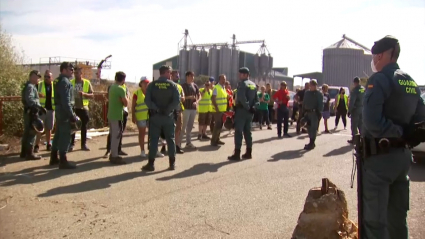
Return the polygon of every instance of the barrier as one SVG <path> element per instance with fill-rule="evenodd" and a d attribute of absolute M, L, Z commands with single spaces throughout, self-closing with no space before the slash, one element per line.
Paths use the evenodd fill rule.
<path fill-rule="evenodd" d="M 107 96 L 106 98 L 107 93 L 105 92 L 94 92 L 94 98 L 93 100 L 97 102 L 102 102 L 102 113 L 103 125 L 107 127 Z M 6 102 L 21 102 L 21 96 L 1 96 L 0 99 L 0 134 L 1 136 L 3 134 L 3 130 L 5 126 L 3 124 L 3 103 Z"/>

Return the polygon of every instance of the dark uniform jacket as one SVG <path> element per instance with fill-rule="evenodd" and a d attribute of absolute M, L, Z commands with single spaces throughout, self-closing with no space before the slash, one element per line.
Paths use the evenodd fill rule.
<path fill-rule="evenodd" d="M 173 112 L 177 107 L 180 103 L 180 95 L 176 84 L 172 81 L 164 77 L 160 77 L 155 81 L 154 81 L 148 85 L 146 92 L 145 102 L 150 111 L 151 110 L 158 111 L 160 114 L 169 115 L 171 116 Z"/>
<path fill-rule="evenodd" d="M 62 121 L 66 121 L 70 119 L 74 115 L 73 111 L 74 99 L 74 92 L 73 87 L 69 79 L 65 76 L 61 74 L 58 78 L 54 80 L 53 85 L 55 94 L 54 95 L 56 109 L 55 112 L 56 119 Z"/>
<path fill-rule="evenodd" d="M 400 70 L 397 63 L 391 63 L 384 67 L 381 71 L 374 74 L 368 80 L 364 97 L 363 108 L 363 124 L 366 137 L 373 138 L 401 138 L 403 134 L 403 129 L 409 125 L 412 120 L 419 121 L 425 120 L 425 108 L 424 103 L 420 95 L 420 91 L 415 81 L 406 73 Z"/>
<path fill-rule="evenodd" d="M 239 108 L 243 108 L 246 110 L 250 110 L 252 106 L 253 107 L 257 108 L 259 105 L 259 101 L 256 87 L 255 83 L 247 79 L 240 82 L 239 82 L 236 93 L 236 101 L 235 105 Z"/>

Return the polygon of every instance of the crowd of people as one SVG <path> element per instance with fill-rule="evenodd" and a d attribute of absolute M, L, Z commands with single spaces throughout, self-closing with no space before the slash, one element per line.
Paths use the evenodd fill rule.
<path fill-rule="evenodd" d="M 270 85 L 259 86 L 249 79 L 249 69 L 245 67 L 239 68 L 239 81 L 237 89 L 233 90 L 223 74 L 218 79 L 210 78 L 201 89 L 194 82 L 195 73 L 189 70 L 185 75 L 186 82 L 180 84 L 180 74 L 169 66 L 163 66 L 159 69 L 160 77 L 151 83 L 145 76 L 140 80 L 139 89 L 131 95 L 125 84 L 126 76 L 125 72 L 116 72 L 115 81 L 108 90 L 108 112 L 109 132 L 106 155 L 112 164 L 126 164 L 122 156 L 128 155 L 121 149 L 122 135 L 125 128 L 130 106 L 132 122 L 138 126 L 141 156 L 149 161 L 142 169 L 148 171 L 154 171 L 155 158 L 169 154 L 169 170 L 175 170 L 176 153 L 183 154 L 184 150 L 197 149 L 192 141 L 191 134 L 198 115 L 198 140 L 209 140 L 211 146 L 218 147 L 224 144 L 220 137 L 224 125 L 234 136 L 234 151 L 229 160 L 251 159 L 253 145 L 251 132 L 253 120 L 258 123 L 261 130 L 264 125 L 270 131 L 272 122 L 276 118 L 278 138 L 291 137 L 288 133 L 289 115 L 289 94 L 286 83 L 282 82 L 278 90 L 271 89 Z M 347 115 L 351 120 L 352 139 L 347 142 L 354 144 L 354 137 L 360 132 L 362 136 L 359 147 L 364 151 L 357 154 L 362 170 L 360 189 L 364 218 L 360 218 L 359 231 L 369 238 L 408 238 L 408 232 L 406 220 L 409 200 L 409 180 L 407 175 L 412 158 L 410 149 L 424 141 L 423 124 L 425 117 L 425 106 L 416 83 L 409 75 L 400 70 L 397 62 L 400 52 L 399 40 L 391 36 L 386 36 L 375 43 L 371 50 L 372 54 L 371 68 L 374 73 L 369 79 L 366 87 L 361 86 L 359 78 L 355 76 L 349 98 L 345 93 L 345 89 L 341 88 L 335 100 L 335 128 L 342 121 L 345 129 L 347 124 Z M 64 61 L 60 66 L 60 74 L 54 81 L 50 72 L 46 71 L 44 81 L 38 82 L 42 75 L 37 71 L 31 71 L 29 78 L 22 91 L 22 102 L 24 106 L 24 130 L 20 157 L 29 160 L 41 159 L 35 153 L 39 151 L 41 129 L 35 124 L 41 115 L 47 139 L 47 150 L 51 151 L 49 165 L 58 165 L 60 169 L 75 169 L 75 164 L 67 160 L 67 153 L 74 148 L 76 126 L 81 122 L 81 150 L 91 150 L 86 146 L 89 98 L 93 98 L 93 89 L 89 81 L 82 78 L 81 70 Z M 312 80 L 296 93 L 292 119 L 297 121 L 296 130 L 298 134 L 303 130 L 308 131 L 309 141 L 303 149 L 313 150 L 320 122 L 323 117 L 325 133 L 330 133 L 328 126 L 331 108 L 330 103 L 329 86 L 323 84 L 320 91 L 316 81 Z M 242 138 L 246 140 L 246 152 L 241 156 Z M 56 124 L 56 129 L 52 144 L 50 143 L 51 131 Z M 148 134 L 148 156 L 145 147 L 146 131 Z M 183 136 L 187 145 L 182 149 Z M 129 107 L 130 97 L 134 100 Z M 158 143 L 162 148 L 158 153 Z M 208 137 L 208 126 L 211 133 Z"/>

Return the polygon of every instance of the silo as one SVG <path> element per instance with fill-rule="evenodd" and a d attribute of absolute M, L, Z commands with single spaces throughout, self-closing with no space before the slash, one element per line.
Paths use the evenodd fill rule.
<path fill-rule="evenodd" d="M 219 50 L 215 48 L 210 48 L 209 52 L 208 61 L 208 74 L 211 78 L 211 76 L 217 79 L 219 70 Z"/>
<path fill-rule="evenodd" d="M 269 59 L 267 55 L 263 53 L 263 54 L 260 55 L 260 59 L 259 64 L 260 62 L 259 66 L 260 70 L 262 76 L 266 75 L 269 67 Z"/>
<path fill-rule="evenodd" d="M 360 77 L 365 76 L 365 73 L 370 76 L 371 71 L 370 66 L 371 55 L 369 50 L 347 39 L 343 38 L 343 39 L 323 50 L 323 73 L 324 83 L 325 83 L 331 86 L 341 86 L 350 87 L 355 76 L 359 76 Z"/>
<path fill-rule="evenodd" d="M 255 54 L 254 57 L 254 72 L 253 76 L 254 78 L 259 76 L 260 74 L 260 58 L 258 54 Z"/>
<path fill-rule="evenodd" d="M 273 67 L 273 57 L 271 57 L 270 53 L 269 55 L 269 60 L 268 73 L 270 73 Z"/>
<path fill-rule="evenodd" d="M 237 84 L 239 77 L 238 71 L 239 69 L 239 51 L 235 49 L 233 49 L 232 52 L 232 61 L 231 70 L 231 74 L 229 78 L 229 81 L 233 84 L 231 85 Z"/>
<path fill-rule="evenodd" d="M 195 49 L 191 49 L 190 51 L 189 49 L 189 54 L 188 69 L 189 71 L 193 71 L 196 74 L 194 75 L 199 75 L 200 73 L 200 51 L 199 51 Z"/>
<path fill-rule="evenodd" d="M 179 51 L 179 66 L 180 78 L 182 81 L 183 84 L 185 81 L 185 72 L 187 71 L 188 67 L 188 51 L 183 49 Z"/>
<path fill-rule="evenodd" d="M 231 51 L 232 50 L 227 47 L 223 47 L 220 49 L 219 60 L 219 75 L 221 74 L 225 74 L 228 79 L 231 75 L 231 62 L 232 60 Z"/>
<path fill-rule="evenodd" d="M 207 53 L 203 48 L 200 52 L 200 70 L 199 74 L 202 75 L 208 75 L 208 58 Z"/>

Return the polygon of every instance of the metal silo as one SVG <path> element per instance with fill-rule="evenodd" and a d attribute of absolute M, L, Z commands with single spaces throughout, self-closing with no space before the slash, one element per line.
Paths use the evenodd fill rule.
<path fill-rule="evenodd" d="M 214 48 L 210 48 L 209 52 L 208 61 L 208 75 L 213 77 L 217 79 L 219 70 L 219 53 L 218 49 Z"/>
<path fill-rule="evenodd" d="M 233 49 L 232 52 L 232 59 L 231 72 L 229 77 L 229 81 L 233 84 L 237 84 L 239 77 L 238 71 L 239 69 L 239 51 L 235 49 Z"/>
<path fill-rule="evenodd" d="M 227 47 L 221 47 L 220 51 L 219 60 L 219 74 L 225 74 L 227 78 L 231 77 L 231 64 L 232 58 L 231 53 L 231 49 Z"/>
<path fill-rule="evenodd" d="M 207 53 L 203 48 L 200 52 L 200 70 L 199 74 L 202 75 L 208 75 L 208 58 Z"/>
<path fill-rule="evenodd" d="M 260 58 L 258 54 L 255 54 L 254 57 L 254 72 L 253 77 L 255 78 L 259 76 L 260 74 Z"/>
<path fill-rule="evenodd" d="M 324 83 L 325 83 L 331 86 L 342 86 L 349 87 L 352 85 L 352 81 L 355 76 L 361 77 L 367 75 L 371 76 L 370 62 L 372 57 L 369 49 L 354 41 L 348 38 L 347 39 L 344 34 L 343 39 L 323 50 L 323 71 Z"/>
<path fill-rule="evenodd" d="M 199 75 L 200 71 L 200 51 L 199 51 L 195 49 L 191 49 L 190 51 L 189 49 L 189 53 L 188 70 L 190 71 L 192 71 L 196 74 L 194 75 Z"/>
<path fill-rule="evenodd" d="M 179 51 L 179 65 L 180 79 L 182 79 L 182 83 L 185 82 L 185 72 L 187 71 L 188 67 L 188 51 L 183 49 Z"/>
<path fill-rule="evenodd" d="M 268 73 L 270 73 L 273 67 L 273 57 L 271 57 L 270 53 L 269 55 L 269 60 Z"/>
<path fill-rule="evenodd" d="M 261 76 L 263 76 L 268 73 L 267 72 L 269 67 L 269 59 L 267 55 L 263 53 L 263 54 L 260 55 L 260 59 L 259 63 L 260 63 L 259 65 Z"/>

